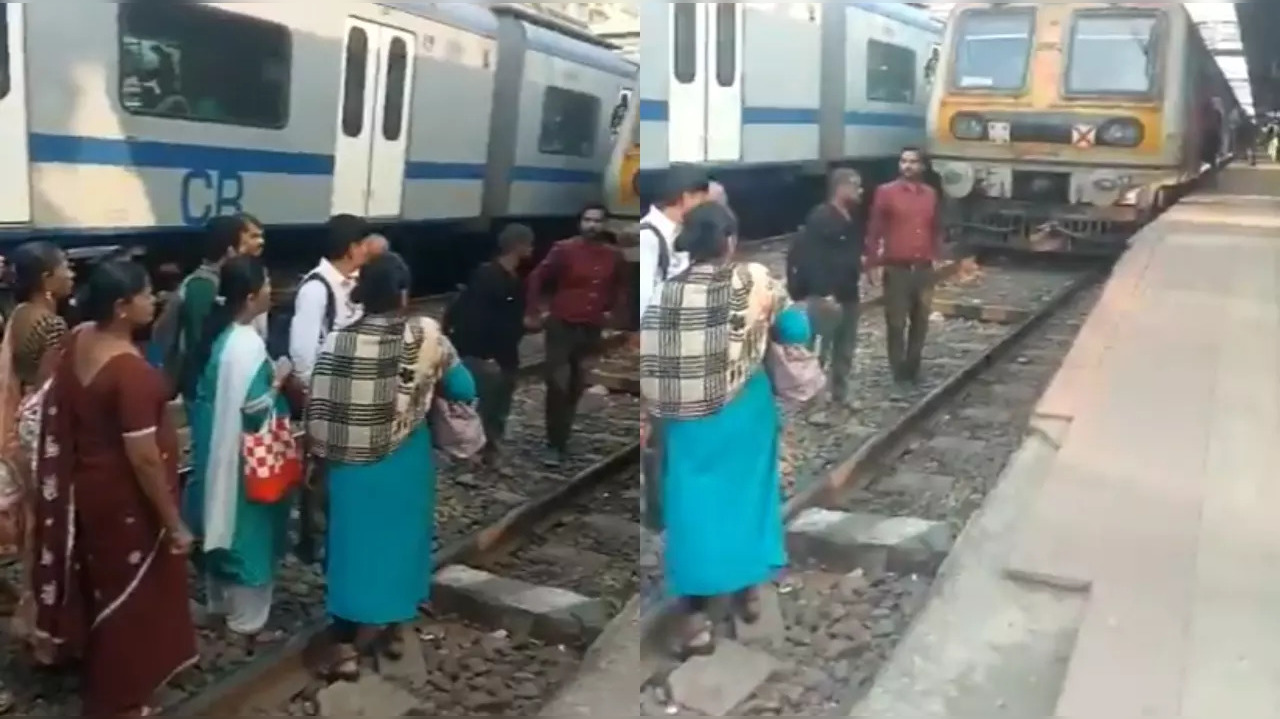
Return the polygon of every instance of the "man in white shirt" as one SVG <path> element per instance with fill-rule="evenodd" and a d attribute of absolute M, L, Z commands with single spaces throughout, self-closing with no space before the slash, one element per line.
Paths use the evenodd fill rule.
<path fill-rule="evenodd" d="M 690 265 L 687 253 L 674 252 L 674 243 L 686 212 L 709 199 L 710 180 L 706 173 L 698 168 L 687 166 L 673 166 L 668 172 L 660 198 L 641 221 L 639 229 L 639 314 L 641 319 L 653 301 L 656 288 L 668 278 L 683 272 Z"/>
<path fill-rule="evenodd" d="M 325 255 L 314 270 L 305 277 L 297 289 L 293 315 L 289 328 L 288 354 L 293 366 L 294 378 L 308 389 L 316 360 L 331 332 L 354 323 L 362 316 L 362 308 L 350 299 L 359 270 L 374 252 L 384 249 L 364 219 L 348 214 L 333 216 L 328 222 Z M 301 523 L 296 554 L 305 564 L 318 561 L 327 522 L 327 488 L 323 465 L 312 464 L 309 470 L 312 475 L 306 488 L 299 494 Z"/>
<path fill-rule="evenodd" d="M 305 386 L 309 385 L 311 371 L 329 333 L 354 323 L 362 314 L 361 308 L 350 300 L 359 269 L 369 257 L 372 233 L 366 221 L 352 215 L 337 215 L 328 222 L 326 255 L 314 270 L 305 277 L 296 292 L 294 310 L 289 333 L 289 355 L 296 376 Z"/>

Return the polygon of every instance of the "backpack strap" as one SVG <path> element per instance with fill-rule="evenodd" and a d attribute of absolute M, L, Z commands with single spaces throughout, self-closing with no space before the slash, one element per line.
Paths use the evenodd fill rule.
<path fill-rule="evenodd" d="M 308 283 L 315 281 L 320 283 L 326 292 L 326 303 L 323 323 L 321 330 L 321 340 L 328 336 L 332 331 L 336 322 L 336 295 L 332 286 L 318 271 L 313 271 L 305 277 L 299 285 L 299 290 Z"/>
<path fill-rule="evenodd" d="M 667 238 L 652 223 L 642 223 L 638 229 L 641 232 L 648 230 L 654 234 L 658 241 L 659 256 L 658 257 L 658 276 L 660 281 L 667 281 L 670 269 L 670 249 L 667 243 Z"/>

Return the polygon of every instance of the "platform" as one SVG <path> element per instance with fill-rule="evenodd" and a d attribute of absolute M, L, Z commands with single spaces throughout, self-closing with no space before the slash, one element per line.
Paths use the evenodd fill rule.
<path fill-rule="evenodd" d="M 1280 480 L 1280 198 L 1280 170 L 1243 168 L 1229 170 L 1139 233 L 1115 272 L 1062 368 L 1037 408 L 1036 426 L 987 505 L 971 524 L 943 571 L 936 598 L 905 639 L 867 697 L 849 712 L 853 717 L 897 718 L 1055 717 L 1060 719 L 1270 717 L 1280 714 L 1280 572 L 1273 563 L 1280 554 Z"/>

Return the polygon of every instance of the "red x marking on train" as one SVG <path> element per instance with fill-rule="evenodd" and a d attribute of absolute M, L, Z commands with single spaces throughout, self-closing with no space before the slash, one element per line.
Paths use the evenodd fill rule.
<path fill-rule="evenodd" d="M 1092 147 L 1096 141 L 1096 127 L 1089 125 L 1074 125 L 1072 129 L 1072 142 L 1077 148 L 1086 149 Z"/>

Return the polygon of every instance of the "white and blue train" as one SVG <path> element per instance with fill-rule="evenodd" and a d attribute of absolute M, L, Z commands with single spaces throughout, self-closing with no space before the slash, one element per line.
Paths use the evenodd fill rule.
<path fill-rule="evenodd" d="M 705 165 L 726 187 L 740 214 L 809 196 L 826 170 L 837 165 L 857 167 L 873 182 L 886 179 L 902 146 L 924 144 L 931 83 L 945 26 L 923 9 L 902 3 L 827 2 L 823 3 L 681 3 L 647 0 L 641 1 L 640 148 L 639 194 L 647 201 L 653 197 L 655 179 L 674 162 Z"/>
<path fill-rule="evenodd" d="M 0 22 L 0 242 L 42 235 L 72 245 L 117 242 L 182 245 L 183 231 L 202 226 L 211 216 L 247 210 L 262 220 L 276 240 L 293 229 L 315 228 L 340 211 L 363 215 L 404 238 L 431 224 L 483 229 L 497 220 L 564 220 L 601 195 L 604 171 L 613 152 L 616 107 L 634 91 L 638 69 L 606 44 L 511 6 L 460 2 L 382 3 L 213 3 L 141 2 L 82 2 L 71 11 L 58 3 L 3 3 Z"/>

